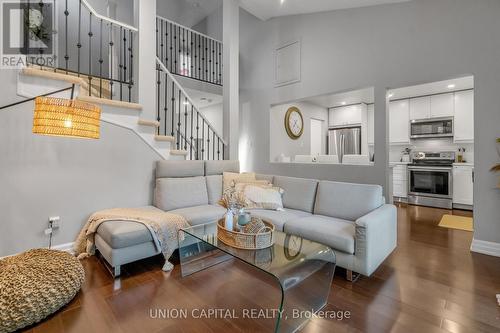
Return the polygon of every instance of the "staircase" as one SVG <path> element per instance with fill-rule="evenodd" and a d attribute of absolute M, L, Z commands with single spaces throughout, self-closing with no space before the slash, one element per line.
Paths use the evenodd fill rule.
<path fill-rule="evenodd" d="M 19 71 L 17 83 L 17 95 L 29 98 L 44 94 L 74 85 L 76 89 L 73 98 L 100 105 L 102 109 L 101 120 L 129 129 L 137 135 L 164 159 L 180 159 L 209 160 L 225 159 L 227 144 L 206 118 L 201 114 L 174 75 L 180 75 L 217 85 L 222 85 L 222 44 L 194 31 L 157 17 L 156 102 L 156 119 L 141 118 L 142 106 L 137 101 L 136 87 L 133 76 L 133 59 L 138 32 L 136 28 L 99 14 L 84 0 L 68 0 L 53 8 L 55 12 L 60 12 L 59 29 L 56 37 L 59 44 L 59 50 L 63 50 L 63 56 L 54 58 L 51 66 L 32 61 L 24 68 Z M 41 49 L 39 56 L 44 55 Z"/>

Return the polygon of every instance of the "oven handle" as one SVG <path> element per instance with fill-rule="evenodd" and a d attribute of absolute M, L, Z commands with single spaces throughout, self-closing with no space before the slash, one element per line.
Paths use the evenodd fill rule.
<path fill-rule="evenodd" d="M 412 170 L 427 171 L 445 171 L 450 172 L 452 171 L 452 167 L 433 167 L 415 166 L 408 166 L 408 170 Z"/>

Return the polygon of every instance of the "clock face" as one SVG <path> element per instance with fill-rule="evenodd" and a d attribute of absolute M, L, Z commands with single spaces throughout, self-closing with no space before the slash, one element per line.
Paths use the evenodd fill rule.
<path fill-rule="evenodd" d="M 288 134 L 292 139 L 298 139 L 302 134 L 304 125 L 303 122 L 303 118 L 301 113 L 299 109 L 295 107 L 290 107 L 287 111 L 285 118 L 285 127 Z"/>

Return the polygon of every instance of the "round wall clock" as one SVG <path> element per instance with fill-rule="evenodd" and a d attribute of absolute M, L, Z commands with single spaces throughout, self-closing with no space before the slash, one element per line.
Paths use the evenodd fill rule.
<path fill-rule="evenodd" d="M 284 123 L 286 131 L 289 137 L 294 140 L 298 139 L 302 135 L 304 127 L 303 117 L 300 111 L 296 106 L 291 106 L 287 111 L 285 115 Z"/>

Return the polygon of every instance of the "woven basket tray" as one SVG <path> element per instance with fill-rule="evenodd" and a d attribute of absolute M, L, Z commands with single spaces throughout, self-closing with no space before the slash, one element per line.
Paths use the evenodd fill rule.
<path fill-rule="evenodd" d="M 218 240 L 229 246 L 241 249 L 255 250 L 267 248 L 273 245 L 274 241 L 274 225 L 264 220 L 265 228 L 257 233 L 245 233 L 231 230 L 227 230 L 224 225 L 224 219 L 218 220 L 217 226 L 218 230 L 217 234 Z"/>

